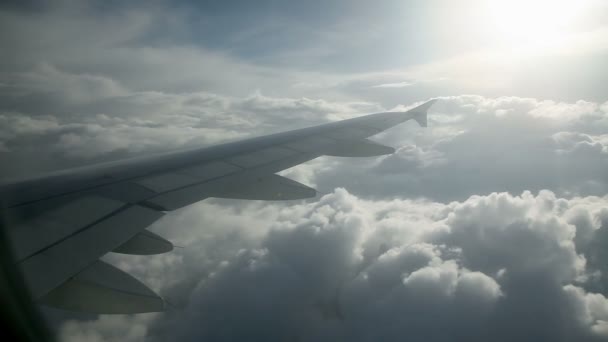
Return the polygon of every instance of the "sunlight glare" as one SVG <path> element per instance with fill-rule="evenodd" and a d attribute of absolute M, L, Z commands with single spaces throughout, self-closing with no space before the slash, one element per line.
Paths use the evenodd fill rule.
<path fill-rule="evenodd" d="M 487 2 L 489 26 L 494 28 L 498 40 L 510 45 L 549 45 L 557 43 L 570 33 L 572 27 L 584 6 L 585 0 L 491 0 Z"/>

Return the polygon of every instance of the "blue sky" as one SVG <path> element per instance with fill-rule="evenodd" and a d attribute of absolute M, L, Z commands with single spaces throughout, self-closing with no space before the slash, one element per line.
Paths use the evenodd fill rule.
<path fill-rule="evenodd" d="M 567 100 L 602 100 L 602 85 L 607 81 L 605 32 L 606 4 L 600 1 L 587 0 L 575 11 L 564 1 L 556 1 L 557 14 L 542 0 L 542 6 L 526 6 L 525 2 L 517 1 L 507 11 L 483 1 L 468 0 L 459 2 L 439 1 L 382 1 L 371 5 L 366 1 L 264 2 L 139 2 L 81 3 L 69 1 L 43 5 L 30 5 L 12 12 L 24 20 L 18 24 L 17 35 L 12 34 L 10 19 L 5 24 L 5 37 L 13 45 L 3 60 L 7 67 L 27 68 L 40 63 L 47 63 L 68 71 L 106 74 L 134 89 L 191 91 L 204 90 L 243 96 L 257 90 L 271 95 L 310 96 L 321 94 L 338 98 L 365 96 L 392 105 L 399 103 L 399 94 L 409 100 L 432 96 L 472 93 L 490 96 L 510 95 Z M 408 84 L 408 93 L 395 88 L 368 91 L 368 87 L 381 84 Z M 148 76 L 154 71 L 165 70 L 164 82 L 156 82 Z M 562 16 L 566 12 L 577 12 L 571 18 Z M 513 22 L 513 33 L 503 28 Z"/>
<path fill-rule="evenodd" d="M 183 36 L 178 33 L 172 38 L 223 51 L 240 58 L 267 65 L 277 64 L 296 68 L 359 72 L 380 71 L 427 63 L 456 56 L 463 53 L 501 45 L 501 37 L 492 36 L 494 28 L 484 22 L 484 2 L 467 0 L 459 2 L 433 1 L 382 1 L 372 5 L 365 1 L 320 1 L 293 3 L 278 1 L 216 3 L 179 2 L 169 5 L 169 11 L 186 11 Z M 605 15 L 592 6 L 598 7 L 597 3 L 585 8 L 584 20 L 578 21 L 569 27 L 573 32 L 582 33 L 596 29 L 604 23 Z M 279 60 L 275 57 L 291 51 L 304 52 L 308 51 L 311 55 L 304 53 L 302 57 L 310 59 Z M 544 13 L 534 13 L 534 15 L 551 15 L 549 6 Z M 509 18 L 517 25 L 517 18 Z"/>

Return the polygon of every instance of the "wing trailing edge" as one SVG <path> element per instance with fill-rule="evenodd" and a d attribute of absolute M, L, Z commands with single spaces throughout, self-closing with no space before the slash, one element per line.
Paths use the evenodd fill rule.
<path fill-rule="evenodd" d="M 38 300 L 41 304 L 65 310 L 92 313 L 119 314 L 128 314 L 150 312 L 159 312 L 165 310 L 165 303 L 163 299 L 138 280 L 127 273 L 107 263 L 101 261 L 97 261 L 84 270 L 48 293 Z"/>
<path fill-rule="evenodd" d="M 116 253 L 138 255 L 150 255 L 166 253 L 173 250 L 174 245 L 169 241 L 156 234 L 153 233 L 147 230 L 143 230 L 119 247 L 112 251 Z"/>
<path fill-rule="evenodd" d="M 305 185 L 285 177 L 274 174 L 261 177 L 242 187 L 236 188 L 229 188 L 222 190 L 218 189 L 210 197 L 252 200 L 265 200 L 269 201 L 290 200 L 295 200 L 315 197 L 318 194 L 316 190 Z"/>
<path fill-rule="evenodd" d="M 323 153 L 328 156 L 345 157 L 371 157 L 391 154 L 395 152 L 394 148 L 376 143 L 366 139 L 356 140 L 344 141 L 331 148 L 327 152 Z"/>

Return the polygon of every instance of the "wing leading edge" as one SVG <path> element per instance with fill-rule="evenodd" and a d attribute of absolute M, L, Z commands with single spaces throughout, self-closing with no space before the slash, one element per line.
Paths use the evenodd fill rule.
<path fill-rule="evenodd" d="M 111 252 L 146 255 L 168 252 L 174 248 L 170 241 L 144 229 L 168 212 L 210 197 L 256 200 L 290 200 L 316 197 L 316 190 L 274 173 L 322 156 L 367 157 L 393 153 L 394 149 L 371 141 L 367 138 L 412 118 L 426 128 L 428 110 L 436 100 L 431 100 L 408 111 L 379 113 L 322 125 L 215 146 L 131 159 L 62 171 L 35 178 L 7 183 L 0 187 L 0 205 L 4 219 L 8 224 L 8 234 L 13 246 L 16 263 L 22 271 L 28 290 L 39 303 L 70 310 L 98 313 L 136 313 L 164 310 L 164 301 L 135 278 L 99 260 L 104 254 Z"/>

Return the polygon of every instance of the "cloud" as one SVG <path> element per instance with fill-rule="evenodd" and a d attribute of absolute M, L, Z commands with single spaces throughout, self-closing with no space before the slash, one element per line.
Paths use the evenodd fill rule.
<path fill-rule="evenodd" d="M 401 88 L 408 87 L 414 85 L 414 83 L 406 81 L 402 81 L 404 82 L 390 83 L 388 83 L 380 84 L 372 86 L 372 88 Z"/>
<path fill-rule="evenodd" d="M 519 193 L 525 190 L 539 191 L 543 189 L 550 189 L 561 195 L 600 195 L 606 193 L 608 182 L 604 170 L 608 167 L 605 155 L 605 132 L 608 128 L 606 121 L 607 113 L 602 110 L 602 104 L 585 102 L 564 103 L 526 98 L 510 97 L 488 98 L 470 95 L 444 97 L 430 111 L 428 128 L 421 129 L 414 123 L 406 123 L 373 138 L 378 142 L 398 148 L 396 154 L 363 162 L 355 159 L 334 159 L 316 172 L 311 182 L 324 189 L 339 185 L 360 196 L 373 198 L 422 196 L 443 202 L 461 199 L 472 195 L 500 191 Z M 406 110 L 403 105 L 392 110 Z"/>
<path fill-rule="evenodd" d="M 404 335 L 434 341 L 461 339 L 524 340 L 565 338 L 575 340 L 604 339 L 608 299 L 586 288 L 594 282 L 593 276 L 605 279 L 586 259 L 598 246 L 590 247 L 575 238 L 579 230 L 596 237 L 605 231 L 607 197 L 560 198 L 547 190 L 535 195 L 527 191 L 517 196 L 504 193 L 495 193 L 446 204 L 414 200 L 369 201 L 358 198 L 340 188 L 316 202 L 287 205 L 252 202 L 236 205 L 212 201 L 194 205 L 176 214 L 175 220 L 160 223 L 153 229 L 159 233 L 191 239 L 192 245 L 169 254 L 152 257 L 113 257 L 113 262 L 146 281 L 182 308 L 144 319 L 133 317 L 133 324 L 146 326 L 146 340 L 231 340 L 245 337 L 270 340 L 328 340 L 336 338 L 354 340 L 402 340 Z M 81 324 L 71 321 L 62 327 L 62 337 L 68 341 L 96 332 L 109 341 L 118 330 L 132 331 L 133 325 L 117 319 L 106 332 L 109 316 L 102 316 L 99 320 Z M 584 226 L 586 222 L 575 218 L 585 214 L 595 226 L 590 230 Z"/>
<path fill-rule="evenodd" d="M 508 94 L 560 99 L 573 101 L 582 98 L 603 101 L 602 85 L 606 81 L 602 73 L 588 72 L 604 66 L 606 30 L 597 25 L 571 39 L 578 45 L 566 44 L 574 53 L 553 52 L 539 56 L 492 50 L 476 51 L 489 46 L 487 41 L 480 40 L 478 28 L 471 30 L 469 15 L 453 16 L 454 9 L 428 8 L 426 27 L 437 26 L 437 30 L 419 30 L 417 23 L 420 17 L 417 11 L 403 10 L 408 5 L 401 2 L 390 2 L 372 9 L 362 3 L 346 5 L 338 3 L 318 5 L 324 9 L 322 16 L 303 5 L 296 10 L 282 5 L 252 7 L 242 3 L 248 14 L 222 7 L 190 4 L 172 5 L 162 0 L 150 4 L 110 4 L 103 10 L 91 2 L 66 2 L 34 7 L 33 11 L 4 8 L 0 15 L 0 39 L 11 53 L 2 59 L 0 70 L 3 84 L 14 72 L 31 70 L 35 66 L 48 64 L 72 73 L 109 78 L 134 91 L 191 92 L 205 91 L 242 97 L 258 89 L 278 97 L 306 97 L 330 100 L 362 100 L 378 102 L 387 107 L 400 103 L 449 94 L 473 93 L 493 97 Z M 387 88 L 382 85 L 403 85 L 414 82 L 403 92 L 404 88 Z M 468 38 L 460 44 L 448 44 L 460 35 Z"/>
<path fill-rule="evenodd" d="M 141 341 L 145 338 L 148 331 L 147 324 L 157 315 L 153 314 L 146 314 L 135 317 L 117 316 L 106 315 L 95 321 L 89 322 L 82 322 L 68 321 L 62 328 L 62 336 L 58 337 L 63 340 L 74 341 L 101 342 L 118 341 L 134 342 Z"/>
<path fill-rule="evenodd" d="M 105 76 L 82 73 L 69 73 L 58 69 L 52 65 L 45 63 L 37 65 L 32 71 L 7 73 L 4 76 L 8 83 L 2 89 L 5 93 L 1 95 L 9 96 L 30 98 L 31 95 L 43 96 L 49 100 L 58 99 L 65 101 L 72 104 L 77 104 L 90 102 L 113 96 L 118 96 L 125 93 L 125 89 L 115 81 Z"/>
<path fill-rule="evenodd" d="M 374 138 L 399 149 L 394 155 L 364 160 L 327 157 L 283 172 L 329 193 L 317 202 L 303 202 L 290 205 L 210 200 L 170 215 L 151 229 L 187 247 L 156 257 L 105 257 L 166 296 L 177 308 L 161 315 L 68 319 L 58 325 L 61 340 L 112 341 L 126 336 L 134 340 L 167 340 L 176 336 L 184 340 L 245 338 L 318 340 L 341 339 L 399 339 L 407 334 L 429 340 L 554 338 L 599 339 L 607 331 L 603 311 L 607 286 L 604 249 L 606 198 L 598 197 L 608 186 L 605 177 L 605 104 L 585 102 L 565 103 L 517 97 L 488 98 L 474 95 L 445 97 L 431 110 L 429 128 L 423 130 L 409 122 Z M 181 147 L 209 144 L 228 139 L 320 123 L 386 109 L 377 103 L 268 96 L 258 92 L 242 97 L 200 92 L 135 91 L 113 79 L 71 72 L 48 66 L 26 72 L 69 80 L 52 89 L 32 86 L 17 76 L 12 87 L 23 91 L 4 95 L 16 99 L 25 93 L 41 99 L 51 90 L 58 113 L 41 114 L 14 100 L 16 111 L 3 111 L 0 135 L 6 158 L 22 169 L 24 160 L 55 167 Z M 72 86 L 99 82 L 103 86 L 89 86 L 84 92 L 67 95 Z M 391 110 L 405 110 L 413 105 L 398 105 Z M 331 190 L 344 185 L 351 191 Z M 587 165 L 583 173 L 577 165 Z"/>
<path fill-rule="evenodd" d="M 604 154 L 608 153 L 608 135 L 592 135 L 576 132 L 558 132 L 552 136 L 558 148 L 557 153 L 579 155 L 590 154 L 592 157 L 601 158 L 603 153 Z"/>
<path fill-rule="evenodd" d="M 351 117 L 361 113 L 381 111 L 382 107 L 374 103 L 359 101 L 329 101 L 320 99 L 277 97 L 267 96 L 258 91 L 244 97 L 235 97 L 202 91 L 194 92 L 133 91 L 116 80 L 96 75 L 71 73 L 47 64 L 29 71 L 13 73 L 11 83 L 0 96 L 5 102 L 4 110 L 0 110 L 0 142 L 4 145 L 3 152 L 11 151 L 0 156 L 9 165 L 15 165 L 15 170 L 9 167 L 1 171 L 5 177 L 15 172 L 22 174 L 23 166 L 30 160 L 38 161 L 27 168 L 31 173 L 136 155 L 193 146 L 201 146 L 244 137 L 265 134 Z M 44 152 L 39 146 L 45 146 Z"/>
<path fill-rule="evenodd" d="M 79 99 L 97 87 L 105 87 L 106 91 L 116 90 L 111 82 L 116 82 L 130 89 L 166 92 L 210 90 L 226 94 L 243 96 L 257 89 L 289 89 L 288 85 L 296 82 L 301 78 L 296 72 L 253 64 L 227 52 L 211 48 L 200 42 L 202 30 L 207 31 L 206 27 L 196 29 L 194 22 L 200 24 L 202 20 L 193 20 L 191 11 L 160 1 L 142 6 L 132 4 L 121 6 L 108 5 L 105 11 L 93 2 L 69 2 L 53 3 L 32 11 L 20 11 L 3 8 L 0 14 L 0 38 L 10 55 L 4 55 L 0 64 L 0 76 L 3 84 L 15 81 L 28 81 L 32 86 L 44 88 L 52 92 L 55 86 L 62 88 L 65 84 L 73 85 L 74 93 L 65 93 Z M 80 75 L 78 80 L 63 75 L 53 68 Z M 41 76 L 39 72 L 22 75 L 35 67 L 47 73 Z M 84 87 L 76 86 L 88 82 Z"/>
<path fill-rule="evenodd" d="M 608 186 L 605 177 L 605 104 L 585 102 L 565 103 L 515 97 L 488 98 L 474 95 L 445 97 L 431 110 L 429 128 L 423 130 L 409 122 L 373 139 L 399 148 L 394 155 L 363 160 L 326 157 L 282 172 L 329 193 L 319 200 L 290 205 L 212 200 L 172 214 L 151 228 L 186 248 L 155 257 L 106 256 L 108 260 L 144 281 L 178 307 L 163 314 L 144 316 L 105 316 L 76 320 L 67 317 L 57 326 L 62 340 L 112 341 L 126 336 L 133 340 L 168 340 L 177 336 L 184 340 L 245 338 L 319 340 L 340 339 L 399 339 L 408 334 L 429 340 L 559 338 L 585 340 L 602 339 L 607 329 L 603 310 L 608 282 L 605 276 L 606 197 L 598 197 Z M 136 91 L 104 76 L 99 86 L 89 86 L 85 92 L 66 95 L 73 82 L 96 82 L 101 79 L 48 66 L 27 72 L 68 79 L 52 91 L 57 114 L 41 114 L 25 106 L 16 106 L 20 111 L 3 111 L 0 135 L 6 160 L 32 160 L 37 167 L 46 162 L 53 167 L 188 146 L 214 143 L 226 139 L 265 133 L 355 116 L 360 113 L 385 110 L 380 104 L 362 101 L 335 101 L 307 98 L 275 97 L 256 92 L 242 98 L 208 92 Z M 24 93 L 43 99 L 48 87 L 33 87 L 17 76 L 13 88 L 29 91 L 5 95 L 16 99 Z M 405 110 L 413 105 L 399 105 L 391 110 Z M 351 191 L 331 190 L 344 185 Z"/>
<path fill-rule="evenodd" d="M 246 339 L 283 340 L 604 340 L 608 338 L 606 245 L 608 241 L 606 132 L 608 128 L 608 104 L 603 93 L 605 57 L 605 30 L 599 26 L 571 38 L 571 52 L 557 47 L 549 52 L 476 50 L 472 39 L 450 46 L 437 38 L 458 36 L 453 28 L 471 29 L 438 16 L 427 17 L 426 28 L 448 22 L 449 31 L 419 30 L 419 11 L 403 11 L 403 2 L 369 8 L 356 3 L 346 6 L 322 5 L 275 12 L 260 4 L 245 16 L 227 8 L 201 9 L 190 4 L 170 5 L 161 1 L 144 6 L 102 7 L 89 3 L 64 2 L 30 10 L 3 7 L 0 13 L 0 39 L 8 52 L 0 57 L 0 177 L 19 175 L 264 134 L 387 110 L 406 110 L 422 100 L 444 94 L 432 110 L 426 130 L 408 122 L 373 139 L 398 149 L 390 156 L 360 160 L 324 157 L 281 173 L 316 187 L 325 194 L 321 199 L 286 204 L 211 200 L 172 213 L 150 228 L 184 247 L 166 255 L 139 257 L 109 254 L 106 258 L 164 295 L 176 307 L 163 314 L 124 316 L 84 316 L 49 313 L 63 341 Z M 463 23 L 468 19 L 448 9 L 447 16 Z M 314 8 L 314 15 L 284 17 Z"/>

